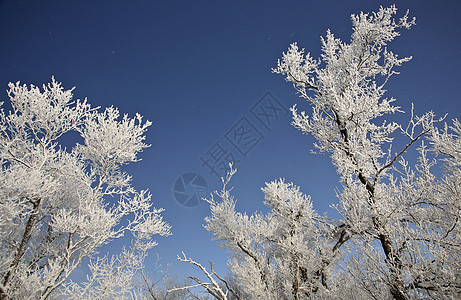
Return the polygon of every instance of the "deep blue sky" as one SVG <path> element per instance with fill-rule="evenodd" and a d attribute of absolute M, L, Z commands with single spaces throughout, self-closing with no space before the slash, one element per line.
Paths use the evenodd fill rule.
<path fill-rule="evenodd" d="M 205 265 L 209 259 L 215 261 L 218 270 L 224 270 L 226 253 L 218 249 L 202 225 L 210 210 L 205 203 L 192 208 L 183 207 L 173 197 L 173 186 L 178 177 L 191 171 L 202 176 L 211 190 L 220 188 L 216 178 L 202 162 L 219 145 L 237 160 L 238 172 L 232 182 L 240 211 L 264 210 L 261 188 L 265 182 L 282 177 L 301 186 L 302 191 L 312 196 L 316 208 L 323 214 L 334 201 L 338 178 L 327 156 L 310 155 L 313 140 L 290 127 L 290 116 L 270 119 L 271 125 L 266 128 L 251 112 L 251 108 L 267 102 L 267 91 L 285 108 L 297 103 L 308 109 L 281 76 L 270 73 L 271 69 L 291 43 L 296 41 L 316 57 L 320 54 L 320 37 L 329 28 L 338 37 L 348 41 L 351 32 L 350 13 L 368 12 L 394 3 L 390 1 L 331 1 L 136 1 L 0 1 L 0 90 L 6 91 L 9 81 L 38 85 L 49 82 L 52 75 L 67 88 L 75 87 L 75 98 L 87 98 L 91 105 L 105 107 L 113 105 L 129 115 L 139 112 L 154 123 L 147 134 L 147 140 L 153 146 L 140 155 L 143 161 L 126 168 L 134 176 L 134 185 L 139 189 L 150 188 L 156 206 L 165 208 L 164 217 L 172 226 L 173 237 L 158 238 L 159 244 L 152 252 L 160 255 L 164 264 L 173 263 L 174 271 L 181 275 L 189 270 L 188 266 L 176 263 L 176 255 L 183 251 Z M 417 113 L 433 109 L 439 116 L 449 112 L 449 118 L 460 117 L 459 87 L 461 80 L 461 1 L 419 0 L 415 1 L 398 1 L 399 15 L 410 8 L 410 15 L 417 17 L 417 26 L 403 34 L 389 47 L 402 56 L 413 55 L 414 59 L 401 68 L 402 74 L 393 78 L 388 85 L 388 95 L 397 98 L 399 104 L 407 112 L 414 101 Z M 248 128 L 253 125 L 253 133 L 240 153 L 230 142 L 233 130 Z M 122 243 L 112 243 L 112 250 Z M 8 100 L 4 92 L 0 100 Z"/>

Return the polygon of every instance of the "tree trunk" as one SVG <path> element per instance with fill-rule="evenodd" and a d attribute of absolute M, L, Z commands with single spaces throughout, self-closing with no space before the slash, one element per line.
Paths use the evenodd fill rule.
<path fill-rule="evenodd" d="M 391 276 L 391 281 L 390 291 L 394 299 L 399 300 L 404 300 L 409 299 L 404 292 L 405 288 L 403 283 L 400 277 L 400 272 L 402 265 L 399 257 L 395 253 L 392 243 L 388 236 L 384 234 L 381 234 L 378 236 L 385 254 L 386 258 L 385 260 Z"/>
<path fill-rule="evenodd" d="M 11 264 L 7 273 L 4 278 L 3 283 L 3 288 L 0 289 L 0 300 L 8 299 L 8 294 L 6 290 L 12 275 L 15 271 L 21 259 L 25 253 L 27 248 L 28 241 L 30 240 L 32 234 L 32 230 L 39 216 L 39 208 L 41 200 L 40 198 L 35 201 L 30 201 L 33 205 L 32 212 L 26 224 L 25 229 L 20 245 L 16 254 Z"/>

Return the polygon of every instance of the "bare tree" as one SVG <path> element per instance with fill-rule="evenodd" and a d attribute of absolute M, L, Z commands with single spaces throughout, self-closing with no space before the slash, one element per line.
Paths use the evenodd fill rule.
<path fill-rule="evenodd" d="M 157 254 L 157 258 L 154 264 L 153 270 L 151 273 L 147 273 L 143 270 L 141 270 L 141 279 L 137 286 L 141 299 L 164 300 L 181 300 L 196 299 L 195 295 L 191 293 L 188 289 L 181 289 L 181 287 L 188 286 L 190 285 L 190 280 L 188 279 L 181 280 L 176 274 L 172 273 L 169 264 L 164 267 L 160 264 L 160 258 Z"/>
<path fill-rule="evenodd" d="M 204 267 L 200 264 L 190 258 L 187 258 L 183 251 L 182 257 L 178 256 L 178 260 L 189 263 L 199 268 L 202 272 L 207 278 L 207 281 L 203 281 L 197 277 L 192 276 L 187 277 L 196 283 L 180 287 L 169 289 L 170 292 L 185 290 L 189 290 L 198 287 L 204 288 L 207 293 L 212 296 L 216 299 L 223 300 L 229 300 L 228 296 L 231 295 L 236 299 L 242 299 L 240 296 L 229 283 L 229 282 L 214 271 L 213 264 L 210 260 L 209 262 L 210 266 L 210 272 Z"/>

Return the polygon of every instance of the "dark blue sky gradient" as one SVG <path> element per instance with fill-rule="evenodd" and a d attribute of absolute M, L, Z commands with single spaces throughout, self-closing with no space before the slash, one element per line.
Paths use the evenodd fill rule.
<path fill-rule="evenodd" d="M 236 157 L 238 171 L 232 183 L 238 201 L 237 209 L 249 212 L 264 210 L 261 188 L 266 181 L 283 177 L 301 186 L 301 190 L 312 196 L 315 208 L 322 213 L 328 211 L 328 204 L 334 203 L 338 177 L 328 157 L 309 154 L 313 140 L 291 127 L 289 116 L 274 119 L 268 130 L 252 116 L 250 109 L 268 91 L 287 108 L 297 103 L 300 108 L 309 109 L 282 77 L 271 73 L 271 69 L 291 43 L 296 41 L 316 58 L 320 53 L 320 38 L 329 27 L 336 36 L 348 41 L 351 32 L 350 13 L 368 12 L 394 3 L 390 1 L 194 1 L 0 1 L 0 89 L 5 91 L 9 81 L 38 85 L 49 82 L 52 75 L 67 88 L 75 87 L 75 98 L 87 97 L 91 105 L 105 107 L 113 105 L 131 116 L 138 112 L 154 123 L 147 134 L 147 141 L 153 146 L 141 154 L 142 161 L 126 168 L 134 176 L 134 185 L 139 189 L 150 188 L 156 206 L 165 208 L 164 217 L 172 226 L 173 237 L 158 238 L 159 244 L 152 252 L 160 255 L 164 264 L 173 263 L 174 271 L 180 275 L 191 270 L 187 265 L 176 263 L 176 255 L 182 251 L 204 264 L 213 259 L 218 270 L 225 272 L 225 252 L 218 249 L 202 225 L 210 210 L 205 203 L 193 208 L 186 208 L 175 201 L 172 192 L 174 182 L 182 173 L 194 172 L 202 175 L 212 190 L 221 187 L 200 159 L 217 141 Z M 414 59 L 401 68 L 401 75 L 394 77 L 388 84 L 388 96 L 397 98 L 399 104 L 406 112 L 415 103 L 417 113 L 433 109 L 439 116 L 449 112 L 449 118 L 460 117 L 459 87 L 461 80 L 461 1 L 420 0 L 397 2 L 400 17 L 407 8 L 417 19 L 417 26 L 403 34 L 388 47 L 401 56 L 413 55 Z M 246 117 L 264 136 L 245 157 L 241 155 L 226 141 L 225 135 L 242 117 Z M 113 243 L 102 251 L 117 251 L 123 241 Z M 4 92 L 0 100 L 8 100 Z"/>

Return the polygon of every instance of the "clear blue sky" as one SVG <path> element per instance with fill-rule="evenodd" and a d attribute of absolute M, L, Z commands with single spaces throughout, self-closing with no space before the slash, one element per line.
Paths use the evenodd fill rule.
<path fill-rule="evenodd" d="M 232 182 L 240 211 L 264 210 L 261 188 L 265 182 L 282 177 L 293 182 L 313 198 L 315 207 L 321 212 L 328 211 L 328 204 L 336 202 L 334 191 L 338 178 L 327 156 L 310 155 L 313 140 L 290 127 L 290 116 L 274 115 L 268 104 L 272 103 L 279 113 L 296 103 L 303 103 L 280 75 L 271 74 L 271 69 L 291 43 L 296 41 L 316 57 L 320 54 L 320 38 L 329 28 L 338 37 L 348 41 L 351 32 L 350 13 L 375 11 L 394 2 L 361 0 L 349 1 L 198 1 L 194 0 L 174 1 L 32 1 L 0 1 L 0 90 L 6 91 L 9 81 L 40 85 L 49 82 L 52 75 L 68 89 L 76 85 L 75 98 L 87 97 L 91 105 L 105 107 L 113 105 L 131 116 L 138 112 L 154 123 L 147 134 L 147 141 L 153 146 L 140 155 L 143 161 L 126 168 L 134 176 L 134 185 L 139 189 L 150 189 L 156 206 L 165 208 L 164 217 L 172 226 L 173 237 L 158 238 L 159 244 L 152 252 L 151 259 L 157 251 L 164 264 L 173 262 L 173 270 L 181 276 L 190 269 L 186 264 L 176 263 L 176 255 L 183 251 L 203 264 L 212 259 L 222 273 L 225 269 L 225 251 L 219 250 L 202 226 L 210 208 L 205 203 L 187 208 L 174 199 L 173 187 L 178 177 L 189 172 L 202 176 L 210 190 L 220 188 L 216 177 L 203 162 L 213 163 L 211 155 L 236 159 L 238 172 Z M 389 47 L 402 56 L 413 55 L 414 59 L 401 68 L 402 73 L 391 80 L 388 86 L 388 95 L 396 98 L 404 110 L 408 111 L 413 101 L 418 113 L 433 109 L 439 116 L 449 112 L 449 118 L 460 117 L 461 102 L 458 89 L 461 82 L 461 1 L 419 0 L 415 1 L 397 1 L 400 16 L 407 8 L 417 19 L 417 26 L 403 34 Z M 261 107 L 266 108 L 267 117 L 254 115 Z M 109 244 L 114 251 L 123 243 Z M 239 132 L 252 132 L 247 136 L 237 136 Z M 184 194 L 193 193 L 194 189 L 186 189 Z M 0 99 L 8 100 L 4 92 Z"/>

